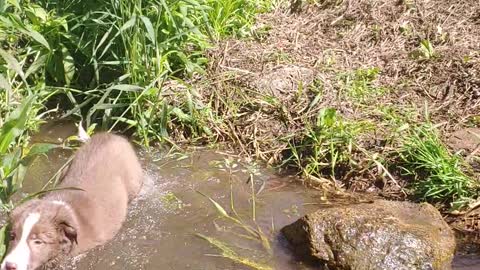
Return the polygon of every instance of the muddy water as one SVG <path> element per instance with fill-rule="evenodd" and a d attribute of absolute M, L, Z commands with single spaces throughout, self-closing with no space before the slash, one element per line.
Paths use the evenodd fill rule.
<path fill-rule="evenodd" d="M 75 259 L 67 269 L 136 269 L 251 269 L 247 267 L 218 256 L 222 252 L 195 234 L 201 234 L 215 239 L 229 245 L 236 253 L 257 263 L 262 263 L 276 269 L 311 269 L 294 260 L 289 254 L 278 232 L 281 227 L 294 221 L 307 212 L 316 209 L 314 204 L 323 193 L 316 191 L 307 191 L 302 187 L 294 183 L 294 179 L 277 176 L 267 169 L 260 169 L 254 180 L 254 188 L 257 192 L 261 190 L 256 199 L 256 223 L 253 222 L 251 185 L 247 183 L 248 176 L 240 162 L 231 174 L 224 169 L 226 155 L 210 150 L 199 150 L 186 155 L 170 155 L 166 157 L 164 153 L 149 154 L 139 151 L 146 173 L 145 184 L 140 195 L 131 206 L 129 217 L 122 230 L 113 241 L 86 254 Z M 36 159 L 28 171 L 24 187 L 25 192 L 39 191 L 45 183 L 67 160 L 72 151 L 54 150 L 50 155 Z M 246 238 L 242 228 L 220 218 L 219 212 L 200 192 L 211 197 L 230 212 L 230 183 L 234 194 L 234 207 L 240 217 L 249 225 L 257 224 L 271 241 L 272 249 L 271 254 L 262 246 L 260 241 Z M 34 140 L 38 142 L 58 142 L 75 132 L 75 128 L 68 124 L 60 122 L 46 126 Z"/>
<path fill-rule="evenodd" d="M 251 269 L 218 255 L 222 252 L 195 234 L 202 234 L 223 242 L 231 247 L 236 253 L 257 263 L 262 263 L 278 270 L 315 269 L 311 266 L 302 265 L 291 256 L 278 232 L 280 228 L 294 221 L 309 211 L 317 210 L 319 206 L 314 204 L 324 195 L 320 191 L 307 190 L 295 183 L 294 179 L 278 176 L 268 169 L 260 169 L 254 180 L 256 191 L 262 190 L 256 198 L 256 223 L 252 221 L 252 208 L 251 185 L 247 183 L 248 176 L 240 162 L 231 173 L 225 170 L 225 159 L 227 155 L 210 150 L 196 150 L 187 155 L 166 155 L 162 153 L 149 154 L 139 151 L 146 174 L 145 183 L 140 195 L 131 205 L 128 218 L 121 231 L 113 241 L 73 260 L 66 268 L 82 270 L 109 269 L 173 269 L 184 270 L 234 269 Z M 69 159 L 72 151 L 57 149 L 45 157 L 38 158 L 28 170 L 24 188 L 24 192 L 34 192 L 42 188 L 47 180 Z M 257 224 L 270 241 L 272 246 L 271 252 L 267 252 L 259 241 L 246 238 L 245 233 L 240 227 L 221 219 L 219 213 L 208 199 L 200 195 L 198 191 L 209 196 L 230 212 L 230 191 L 232 187 L 234 197 L 234 208 L 245 222 L 251 225 Z M 68 122 L 56 122 L 45 125 L 33 141 L 58 143 L 75 132 L 75 127 Z M 454 269 L 480 269 L 480 261 L 477 255 L 458 255 L 454 263 Z"/>

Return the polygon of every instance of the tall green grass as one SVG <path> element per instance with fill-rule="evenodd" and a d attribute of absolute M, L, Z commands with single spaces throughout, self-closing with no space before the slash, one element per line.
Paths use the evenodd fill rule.
<path fill-rule="evenodd" d="M 5 120 L 0 126 L 0 215 L 7 213 L 15 206 L 11 197 L 21 189 L 27 166 L 33 161 L 36 156 L 46 153 L 51 149 L 58 146 L 44 143 L 29 145 L 29 133 L 34 130 L 40 119 L 37 114 L 40 107 L 37 95 L 29 95 L 21 104 L 15 105 L 12 104 L 13 109 L 6 113 Z M 6 251 L 5 238 L 6 230 L 4 225 L 0 230 L 0 260 Z"/>
<path fill-rule="evenodd" d="M 270 1 L 242 0 L 227 1 L 195 0 L 120 0 L 98 1 L 63 0 L 45 1 L 6 1 L 0 8 L 0 36 L 5 53 L 9 57 L 17 59 L 21 67 L 9 65 L 8 61 L 0 62 L 2 71 L 12 69 L 20 71 L 14 81 L 28 87 L 41 85 L 44 89 L 52 91 L 53 105 L 59 104 L 65 112 L 64 117 L 75 115 L 91 123 L 100 123 L 104 129 L 114 129 L 131 130 L 145 145 L 154 140 L 167 140 L 174 135 L 191 138 L 209 136 L 209 128 L 202 119 L 211 116 L 202 100 L 187 87 L 174 88 L 170 91 L 165 91 L 165 82 L 175 79 L 182 85 L 182 80 L 203 72 L 206 61 L 205 50 L 217 40 L 228 35 L 247 36 L 256 14 L 268 9 Z"/>
<path fill-rule="evenodd" d="M 173 133 L 181 137 L 194 137 L 209 136 L 211 132 L 206 122 L 214 115 L 195 92 L 180 80 L 174 92 L 165 91 L 164 82 L 173 77 L 186 78 L 192 74 L 202 72 L 205 62 L 204 51 L 217 38 L 247 30 L 256 14 L 265 8 L 262 1 L 237 0 L 233 1 L 157 0 L 64 1 L 0 1 L 0 89 L 0 116 L 2 132 L 6 132 L 2 142 L 2 155 L 7 155 L 2 167 L 2 202 L 6 202 L 14 189 L 12 182 L 4 180 L 12 176 L 18 165 L 6 163 L 21 160 L 22 154 L 8 152 L 13 144 L 27 146 L 29 130 L 34 130 L 42 116 L 60 107 L 64 109 L 63 118 L 75 115 L 86 120 L 89 125 L 99 121 L 104 129 L 124 128 L 133 130 L 145 145 L 154 140 L 167 140 Z M 24 104 L 22 113 L 11 110 L 18 104 Z"/>
<path fill-rule="evenodd" d="M 268 1 L 240 0 L 105 0 L 9 0 L 0 2 L 0 209 L 7 212 L 13 207 L 12 196 L 21 188 L 25 167 L 36 155 L 41 154 L 56 146 L 47 144 L 29 145 L 29 136 L 38 126 L 44 116 L 52 112 L 61 112 L 63 117 L 77 116 L 89 124 L 100 123 L 103 129 L 118 129 L 132 133 L 144 144 L 149 144 L 153 141 L 169 141 L 172 136 L 179 138 L 199 138 L 212 135 L 207 122 L 215 118 L 208 105 L 183 81 L 198 73 L 202 73 L 206 62 L 205 51 L 217 40 L 228 35 L 246 36 L 253 24 L 255 15 L 268 7 Z M 0 259 L 5 249 L 2 229 L 0 235 Z M 165 82 L 177 81 L 178 87 L 165 88 Z"/>
<path fill-rule="evenodd" d="M 255 15 L 260 12 L 268 11 L 271 7 L 273 3 L 271 1 L 259 0 L 235 0 L 231 1 L 225 0 L 207 0 L 206 3 L 210 7 L 207 11 L 207 18 L 216 39 L 229 36 L 245 37 L 251 35 L 250 30 L 254 23 Z"/>

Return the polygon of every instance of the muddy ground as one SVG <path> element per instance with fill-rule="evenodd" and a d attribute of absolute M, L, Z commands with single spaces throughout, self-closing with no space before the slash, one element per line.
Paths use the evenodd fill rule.
<path fill-rule="evenodd" d="M 221 121 L 212 121 L 207 124 L 218 142 L 225 142 L 245 155 L 263 160 L 272 165 L 282 165 L 292 142 L 304 135 L 305 129 L 323 108 L 333 108 L 349 121 L 368 122 L 373 128 L 356 143 L 371 152 L 386 156 L 396 145 L 388 140 L 394 119 L 386 117 L 385 111 L 390 111 L 407 123 L 433 122 L 440 131 L 443 141 L 449 145 L 452 153 L 460 153 L 470 165 L 469 176 L 479 180 L 478 154 L 480 141 L 475 131 L 480 123 L 480 4 L 477 0 L 374 1 L 370 0 L 353 1 L 324 0 L 313 3 L 302 1 L 279 5 L 272 12 L 260 15 L 249 39 L 231 39 L 222 41 L 208 52 L 210 62 L 207 74 L 192 82 L 194 95 L 200 100 L 197 105 L 209 104 Z M 334 187 L 340 186 L 346 190 L 372 194 L 394 199 L 408 199 L 404 190 L 409 181 L 392 172 L 395 177 L 394 183 L 383 176 L 379 169 L 366 166 L 359 155 L 359 165 L 353 172 L 347 170 L 335 176 Z M 478 212 L 474 209 L 462 215 L 446 216 L 458 231 L 475 233 L 479 229 Z M 319 179 L 322 187 L 332 179 Z M 168 84 L 173 92 L 178 85 Z"/>

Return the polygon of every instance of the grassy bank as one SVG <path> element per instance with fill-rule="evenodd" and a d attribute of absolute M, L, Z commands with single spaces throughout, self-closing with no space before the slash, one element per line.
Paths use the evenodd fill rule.
<path fill-rule="evenodd" d="M 234 1 L 91 1 L 7 1 L 1 8 L 0 36 L 2 41 L 2 84 L 7 90 L 5 106 L 10 100 L 16 102 L 23 97 L 39 92 L 48 95 L 47 108 L 61 107 L 64 117 L 74 115 L 84 118 L 87 123 L 100 122 L 103 128 L 119 128 L 131 130 L 146 145 L 152 140 L 165 140 L 173 128 L 169 122 L 186 122 L 185 116 L 193 109 L 185 104 L 173 104 L 177 98 L 189 98 L 186 90 L 176 93 L 168 93 L 163 90 L 165 81 L 172 77 L 185 79 L 203 73 L 206 60 L 204 51 L 225 35 L 248 36 L 255 14 L 269 9 L 270 4 L 265 1 L 238 0 Z M 192 124 L 192 133 L 204 133 Z"/>
<path fill-rule="evenodd" d="M 209 133 L 208 129 L 197 123 L 196 113 L 201 110 L 193 103 L 191 90 L 183 89 L 174 93 L 165 91 L 166 82 L 173 79 L 179 82 L 205 73 L 206 56 L 204 51 L 225 36 L 244 37 L 249 36 L 256 14 L 270 10 L 271 3 L 267 1 L 242 0 L 226 1 L 172 1 L 168 0 L 126 1 L 121 0 L 101 1 L 0 1 L 0 158 L 1 162 L 0 205 L 2 215 L 13 208 L 12 196 L 21 189 L 25 169 L 35 156 L 59 146 L 47 144 L 29 145 L 30 135 L 34 133 L 44 118 L 55 117 L 82 119 L 89 126 L 96 123 L 103 129 L 115 130 L 133 135 L 141 144 L 148 145 L 154 142 L 174 142 L 170 133 L 180 128 L 188 138 L 196 138 Z M 0 243 L 4 242 L 5 226 L 0 234 Z M 5 250 L 5 245 L 0 245 L 0 259 Z"/>
<path fill-rule="evenodd" d="M 358 1 L 350 4 L 339 1 L 294 1 L 297 5 L 292 9 L 288 3 L 274 0 L 192 1 L 188 0 L 98 1 L 4 1 L 0 6 L 0 89 L 2 184 L 0 188 L 4 208 L 11 209 L 10 198 L 20 182 L 12 177 L 20 172 L 28 153 L 47 150 L 47 146 L 35 151 L 29 150 L 28 137 L 46 115 L 83 119 L 88 126 L 96 122 L 100 128 L 128 134 L 143 146 L 162 142 L 179 148 L 183 143 L 206 144 L 220 143 L 241 153 L 300 174 L 313 186 L 378 194 L 390 198 L 429 201 L 445 211 L 468 209 L 474 206 L 478 196 L 478 151 L 467 147 L 456 149 L 447 145 L 450 134 L 468 127 L 478 127 L 480 112 L 480 54 L 478 18 L 475 1 L 453 1 L 447 4 L 440 1 Z"/>
<path fill-rule="evenodd" d="M 467 8 L 474 2 L 456 1 L 447 4 L 436 1 L 399 2 L 381 1 L 359 1 L 354 4 L 334 1 L 321 1 L 300 5 L 293 10 L 279 10 L 259 16 L 256 29 L 271 29 L 268 33 L 252 41 L 233 39 L 224 40 L 210 52 L 209 81 L 195 88 L 221 114 L 220 121 L 212 124 L 212 130 L 216 131 L 217 138 L 231 142 L 243 152 L 274 164 L 281 164 L 302 174 L 309 184 L 325 187 L 341 187 L 353 191 L 374 193 L 390 198 L 430 201 L 446 212 L 474 206 L 478 196 L 478 136 L 479 94 L 480 81 L 477 71 L 480 67 L 477 19 L 475 13 Z M 473 128 L 468 136 L 461 136 L 464 143 L 453 146 L 450 142 L 459 132 Z"/>

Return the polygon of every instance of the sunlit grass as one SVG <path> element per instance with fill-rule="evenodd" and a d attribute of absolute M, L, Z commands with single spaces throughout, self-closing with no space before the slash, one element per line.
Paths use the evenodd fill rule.
<path fill-rule="evenodd" d="M 338 168 L 346 166 L 350 167 L 355 165 L 354 151 L 357 151 L 356 146 L 356 142 L 357 136 L 369 129 L 369 126 L 360 122 L 356 123 L 347 121 L 337 114 L 336 109 L 327 108 L 321 110 L 318 114 L 316 122 L 309 126 L 306 126 L 305 133 L 300 141 L 292 141 L 289 145 L 289 151 L 288 162 L 293 162 L 294 166 L 300 169 L 304 176 L 318 180 L 326 176 L 330 180 L 334 179 Z"/>
<path fill-rule="evenodd" d="M 59 106 L 65 110 L 64 117 L 75 115 L 89 122 L 99 123 L 102 129 L 133 130 L 142 144 L 149 144 L 153 141 L 171 141 L 177 129 L 185 130 L 181 136 L 191 138 L 209 137 L 211 133 L 205 119 L 212 116 L 200 99 L 187 87 L 182 87 L 173 95 L 165 93 L 164 85 L 166 81 L 177 80 L 182 85 L 182 78 L 188 78 L 194 74 L 203 73 L 206 62 L 205 51 L 218 39 L 229 35 L 248 36 L 256 14 L 269 9 L 270 1 L 237 0 L 233 1 L 144 0 L 72 1 L 59 0 L 55 1 L 21 2 L 6 2 L 0 11 L 0 37 L 7 38 L 0 61 L 2 73 L 8 76 L 0 78 L 0 86 L 17 85 L 27 89 L 39 86 L 52 93 L 52 97 L 62 101 Z"/>
<path fill-rule="evenodd" d="M 464 168 L 465 164 L 461 157 L 450 153 L 439 137 L 438 131 L 431 124 L 423 124 L 411 130 L 404 139 L 403 144 L 399 151 L 402 166 L 404 173 L 413 177 L 413 187 L 415 195 L 420 199 L 435 203 L 440 203 L 449 205 L 453 208 L 459 208 L 465 206 L 478 196 L 479 185 L 475 180 L 464 173 Z"/>
<path fill-rule="evenodd" d="M 221 252 L 220 256 L 231 260 L 235 262 L 252 268 L 252 269 L 263 270 L 270 270 L 274 269 L 271 266 L 263 264 L 249 258 L 244 257 L 237 254 L 228 244 L 217 239 L 200 234 L 197 234 L 197 236 L 205 240 L 213 246 L 220 250 Z"/>

